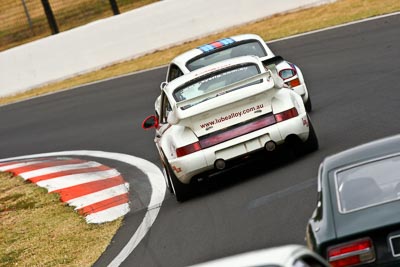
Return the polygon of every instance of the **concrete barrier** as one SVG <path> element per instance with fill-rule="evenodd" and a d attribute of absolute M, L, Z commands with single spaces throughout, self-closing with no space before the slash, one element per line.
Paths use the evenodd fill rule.
<path fill-rule="evenodd" d="M 101 20 L 67 31 L 1 52 L 0 57 L 0 97 L 10 95 L 24 91 L 43 85 L 97 69 L 122 61 L 127 60 L 161 49 L 210 34 L 222 31 L 227 28 L 261 19 L 279 13 L 305 7 L 327 3 L 335 0 L 224 0 L 215 1 L 192 0 L 165 0 L 116 16 Z"/>

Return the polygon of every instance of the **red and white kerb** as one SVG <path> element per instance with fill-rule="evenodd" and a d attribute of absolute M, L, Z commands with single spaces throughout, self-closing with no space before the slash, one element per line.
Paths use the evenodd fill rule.
<path fill-rule="evenodd" d="M 59 157 L 55 158 L 49 158 L 22 160 L 0 163 L 0 171 L 10 172 L 38 185 L 47 189 L 49 193 L 56 193 L 60 194 L 60 200 L 74 207 L 79 214 L 83 215 L 88 223 L 102 223 L 115 220 L 129 212 L 129 197 L 128 195 L 129 185 L 117 170 L 101 164 L 97 162 L 65 157 Z"/>

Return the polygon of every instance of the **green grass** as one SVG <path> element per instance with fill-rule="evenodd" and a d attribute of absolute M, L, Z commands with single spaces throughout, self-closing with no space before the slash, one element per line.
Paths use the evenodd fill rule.
<path fill-rule="evenodd" d="M 19 177 L 15 177 L 9 173 L 0 173 L 0 266 L 90 266 L 95 262 L 105 249 L 121 224 L 121 219 L 108 223 L 97 225 L 86 223 L 85 219 L 76 213 L 73 208 L 61 202 L 58 194 L 48 194 L 46 189 L 41 188 L 34 184 L 28 183 Z"/>

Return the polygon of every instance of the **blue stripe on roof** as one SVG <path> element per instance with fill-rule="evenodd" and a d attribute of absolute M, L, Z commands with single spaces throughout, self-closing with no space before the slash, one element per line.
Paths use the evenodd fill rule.
<path fill-rule="evenodd" d="M 215 47 L 209 44 L 207 45 L 208 51 L 214 50 L 215 48 Z"/>
<path fill-rule="evenodd" d="M 213 50 L 217 48 L 210 44 L 206 44 L 198 47 L 197 48 L 204 52 L 208 52 Z M 226 38 L 216 41 L 219 42 L 224 46 L 229 45 L 235 42 L 233 39 L 229 38 Z"/>
<path fill-rule="evenodd" d="M 224 38 L 226 39 L 222 39 L 218 41 L 225 45 L 227 45 L 231 44 L 235 42 L 233 39 L 229 38 Z"/>
<path fill-rule="evenodd" d="M 201 46 L 197 48 L 203 51 L 203 52 L 207 52 L 213 50 L 214 48 L 214 47 L 208 44 L 204 45 Z"/>

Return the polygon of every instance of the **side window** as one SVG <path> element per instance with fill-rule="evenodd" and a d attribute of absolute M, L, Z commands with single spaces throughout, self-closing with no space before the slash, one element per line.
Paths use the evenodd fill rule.
<path fill-rule="evenodd" d="M 173 64 L 171 64 L 169 68 L 169 70 L 167 80 L 169 82 L 183 75 L 183 73 L 179 68 L 177 65 Z"/>
<path fill-rule="evenodd" d="M 164 93 L 162 93 L 161 98 L 162 98 L 161 101 L 162 101 L 161 106 L 160 123 L 167 123 L 168 114 L 172 109 L 167 97 Z"/>

